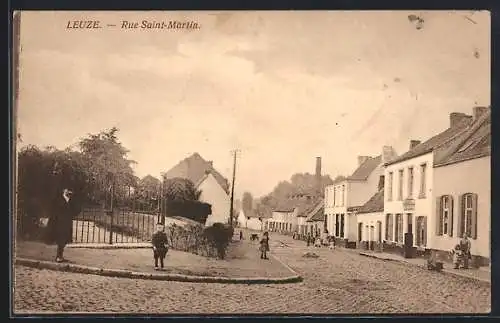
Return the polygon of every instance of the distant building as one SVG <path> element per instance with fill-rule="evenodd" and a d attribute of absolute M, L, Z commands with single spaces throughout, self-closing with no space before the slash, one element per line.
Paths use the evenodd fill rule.
<path fill-rule="evenodd" d="M 238 212 L 238 227 L 256 231 L 263 231 L 264 229 L 264 224 L 267 219 L 266 217 L 263 217 L 255 213 L 254 211 L 246 212 L 242 209 Z"/>
<path fill-rule="evenodd" d="M 376 157 L 362 156 L 358 156 L 358 165 L 355 171 L 349 176 L 336 179 L 333 184 L 325 187 L 325 212 L 326 216 L 327 230 L 343 243 L 353 242 L 358 241 L 357 214 L 358 209 L 362 206 L 377 192 L 384 173 L 383 167 L 384 163 L 394 158 L 396 154 L 393 148 L 389 146 L 384 146 L 382 150 L 382 154 Z"/>
<path fill-rule="evenodd" d="M 204 160 L 198 153 L 194 154 L 180 162 L 164 174 L 164 178 L 168 179 L 177 177 L 187 179 L 191 181 L 201 193 L 200 201 L 207 203 L 211 205 L 212 213 L 207 217 L 206 224 L 208 227 L 214 223 L 228 223 L 229 219 L 230 207 L 229 182 L 213 166 L 213 162 Z"/>
<path fill-rule="evenodd" d="M 374 194 L 365 204 L 358 209 L 357 216 L 357 231 L 358 229 L 357 238 L 357 247 L 359 248 L 373 250 L 380 250 L 382 244 L 384 231 L 383 227 L 384 215 L 384 190 L 382 186 L 379 191 Z"/>

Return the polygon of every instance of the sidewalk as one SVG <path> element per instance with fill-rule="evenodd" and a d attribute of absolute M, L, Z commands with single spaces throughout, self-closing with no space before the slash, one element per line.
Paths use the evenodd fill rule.
<path fill-rule="evenodd" d="M 473 279 L 484 282 L 491 283 L 491 274 L 490 267 L 482 267 L 478 269 L 457 269 L 451 268 L 451 264 L 444 263 L 443 273 L 446 273 L 462 277 Z M 393 261 L 400 262 L 424 268 L 427 270 L 427 263 L 425 259 L 419 258 L 405 258 L 401 256 L 389 253 L 368 251 L 363 251 L 356 249 L 350 249 L 354 251 L 357 251 L 360 255 L 379 259 L 387 261 Z"/>
<path fill-rule="evenodd" d="M 80 244 L 68 245 L 65 250 L 65 257 L 69 262 L 60 264 L 54 262 L 55 246 L 48 246 L 42 243 L 25 241 L 16 243 L 15 259 L 17 263 L 33 267 L 90 273 L 101 273 L 110 276 L 114 273 L 121 277 L 173 280 L 191 281 L 218 282 L 251 282 L 290 282 L 301 279 L 298 275 L 285 266 L 278 260 L 272 257 L 268 260 L 261 260 L 256 249 L 248 243 L 236 242 L 230 246 L 226 259 L 218 260 L 176 250 L 169 250 L 166 258 L 164 271 L 155 271 L 152 252 L 148 244 L 98 245 L 86 245 Z M 204 277 L 201 280 L 193 277 Z M 177 279 L 182 275 L 184 279 Z"/>

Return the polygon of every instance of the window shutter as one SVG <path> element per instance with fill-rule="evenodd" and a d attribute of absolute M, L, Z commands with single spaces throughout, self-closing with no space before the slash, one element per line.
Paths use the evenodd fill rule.
<path fill-rule="evenodd" d="M 457 235 L 460 239 L 463 236 L 465 223 L 465 215 L 464 217 L 465 211 L 465 195 L 459 195 L 458 207 L 457 222 Z"/>
<path fill-rule="evenodd" d="M 453 231 L 454 213 L 454 201 L 453 196 L 449 195 L 449 200 L 450 206 L 448 218 L 449 219 L 448 228 L 448 234 L 451 238 L 453 235 Z"/>
<path fill-rule="evenodd" d="M 471 231 L 471 238 L 473 239 L 477 239 L 477 215 L 478 195 L 476 194 L 471 194 L 472 196 L 472 218 L 471 222 L 472 226 Z"/>
<path fill-rule="evenodd" d="M 443 234 L 442 227 L 443 219 L 442 206 L 441 208 L 442 202 L 442 197 L 438 197 L 437 199 L 436 197 L 436 235 L 439 236 Z"/>

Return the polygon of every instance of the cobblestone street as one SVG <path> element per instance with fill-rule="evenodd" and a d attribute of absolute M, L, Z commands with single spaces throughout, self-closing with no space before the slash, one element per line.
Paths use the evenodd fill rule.
<path fill-rule="evenodd" d="M 335 250 L 307 248 L 303 242 L 294 241 L 286 237 L 271 235 L 271 249 L 273 253 L 304 277 L 304 281 L 296 284 L 270 285 L 231 285 L 137 280 L 58 272 L 15 266 L 15 313 L 52 312 L 117 312 L 150 313 L 451 313 L 484 313 L 490 311 L 491 301 L 490 285 L 462 278 L 424 270 L 400 263 L 388 262 L 361 256 L 353 252 L 339 248 Z M 301 256 L 308 250 L 316 253 L 320 258 L 306 258 Z"/>

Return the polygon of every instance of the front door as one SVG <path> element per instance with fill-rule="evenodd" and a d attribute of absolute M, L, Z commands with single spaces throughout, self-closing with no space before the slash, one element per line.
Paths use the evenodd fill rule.
<path fill-rule="evenodd" d="M 358 240 L 359 242 L 362 241 L 362 229 L 363 223 L 358 223 Z"/>
<path fill-rule="evenodd" d="M 411 214 L 407 214 L 407 231 L 408 233 L 412 233 L 411 245 L 413 246 L 413 215 Z"/>

